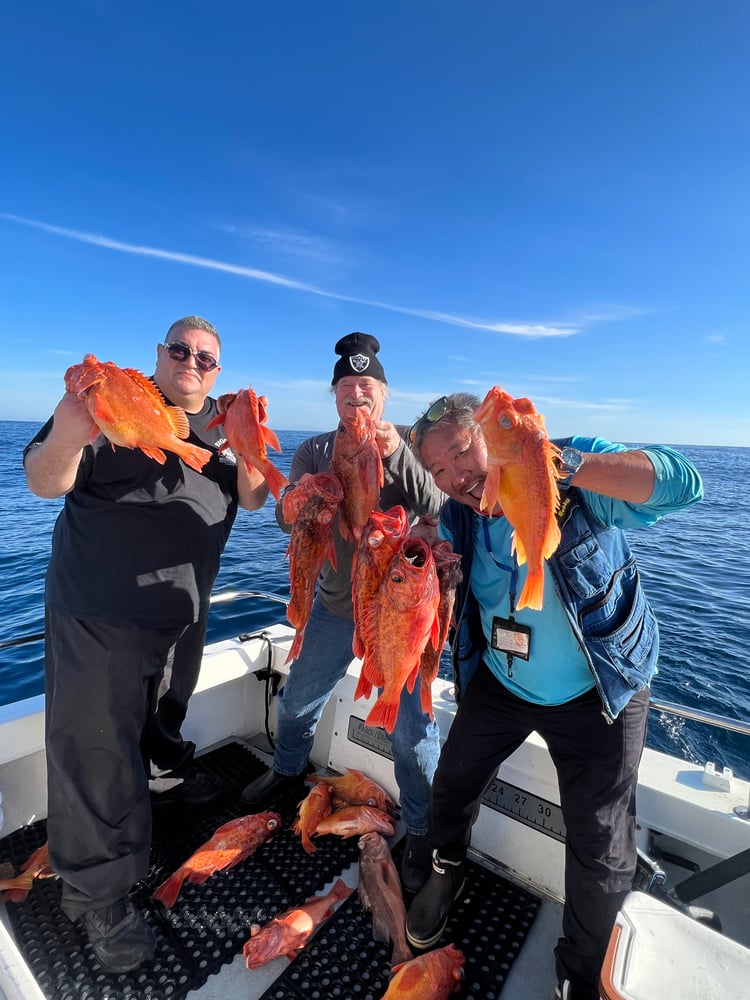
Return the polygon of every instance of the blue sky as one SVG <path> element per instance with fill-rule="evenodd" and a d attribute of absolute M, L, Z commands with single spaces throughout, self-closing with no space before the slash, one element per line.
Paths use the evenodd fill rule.
<path fill-rule="evenodd" d="M 157 345 L 174 318 L 197 312 L 215 324 L 225 340 L 217 392 L 252 386 L 269 397 L 269 424 L 276 429 L 326 430 L 335 423 L 329 388 L 336 339 L 355 328 L 377 335 L 392 394 L 385 414 L 410 424 L 434 396 L 461 388 L 483 394 L 494 384 L 534 400 L 552 434 L 596 433 L 618 441 L 749 445 L 750 179 L 750 7 L 742 0 L 653 0 L 507 3 L 500 0 L 327 0 L 268 3 L 177 0 L 80 0 L 6 4 L 0 17 L 0 284 L 5 331 L 0 386 L 0 419 L 46 420 L 63 391 L 63 372 L 86 353 L 151 373 Z"/>

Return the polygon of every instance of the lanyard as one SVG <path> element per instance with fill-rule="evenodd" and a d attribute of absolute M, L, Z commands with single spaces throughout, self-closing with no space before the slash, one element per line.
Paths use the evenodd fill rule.
<path fill-rule="evenodd" d="M 485 516 L 481 520 L 484 536 L 485 547 L 492 560 L 498 568 L 510 574 L 509 585 L 509 615 L 508 622 L 512 627 L 515 623 L 514 616 L 518 577 L 518 564 L 515 552 L 512 552 L 512 565 L 498 561 L 492 549 L 488 520 Z M 513 676 L 513 655 L 511 651 L 506 651 L 508 678 Z"/>

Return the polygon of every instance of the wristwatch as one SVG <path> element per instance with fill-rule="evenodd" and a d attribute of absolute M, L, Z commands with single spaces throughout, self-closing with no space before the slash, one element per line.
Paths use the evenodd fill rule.
<path fill-rule="evenodd" d="M 585 462 L 585 455 L 577 449 L 568 446 L 561 449 L 560 457 L 560 465 L 558 485 L 565 489 L 570 486 L 573 479 Z"/>

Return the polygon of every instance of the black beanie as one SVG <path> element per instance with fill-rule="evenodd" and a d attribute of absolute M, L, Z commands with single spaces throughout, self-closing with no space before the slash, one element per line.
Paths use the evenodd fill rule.
<path fill-rule="evenodd" d="M 334 366 L 332 384 L 334 385 L 343 377 L 349 375 L 358 375 L 371 377 L 387 383 L 386 377 L 382 366 L 376 355 L 380 349 L 379 341 L 373 336 L 360 332 L 353 332 L 341 338 L 335 345 L 335 353 L 341 356 Z"/>

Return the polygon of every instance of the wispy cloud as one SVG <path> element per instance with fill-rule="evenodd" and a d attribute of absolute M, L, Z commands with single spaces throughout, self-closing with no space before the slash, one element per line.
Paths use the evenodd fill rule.
<path fill-rule="evenodd" d="M 328 264 L 339 264 L 343 259 L 343 254 L 322 239 L 309 233 L 283 228 L 270 228 L 254 226 L 220 225 L 219 231 L 260 246 L 279 254 L 299 258 L 309 259 Z"/>
<path fill-rule="evenodd" d="M 227 273 L 317 296 L 381 309 L 449 325 L 529 338 L 568 337 L 580 332 L 582 326 L 566 323 L 557 323 L 553 325 L 533 323 L 510 323 L 463 316 L 426 309 L 414 308 L 334 292 L 280 274 L 195 255 L 136 244 L 131 244 L 105 236 L 53 225 L 7 213 L 0 212 L 0 218 L 79 242 L 129 254 Z"/>

